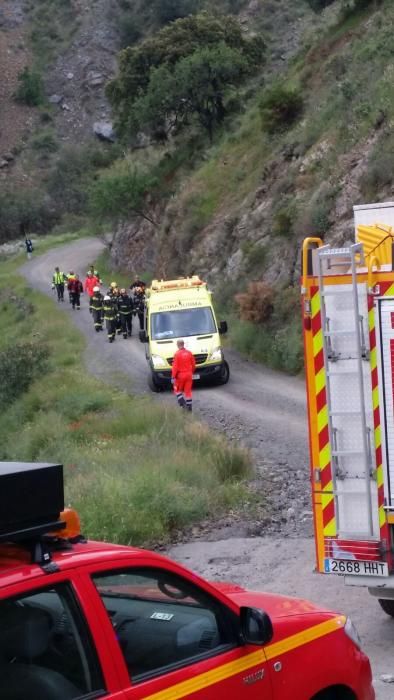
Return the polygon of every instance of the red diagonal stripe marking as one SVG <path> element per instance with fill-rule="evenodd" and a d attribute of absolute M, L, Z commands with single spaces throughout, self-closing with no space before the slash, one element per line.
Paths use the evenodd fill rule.
<path fill-rule="evenodd" d="M 317 334 L 320 330 L 322 325 L 321 320 L 321 313 L 319 310 L 312 318 L 311 323 L 311 327 L 313 336 Z"/>
<path fill-rule="evenodd" d="M 376 344 L 376 332 L 375 328 L 370 331 L 370 348 L 371 350 L 375 348 Z"/>
<path fill-rule="evenodd" d="M 376 461 L 377 467 L 380 467 L 382 464 L 382 448 L 380 445 L 376 450 Z"/>
<path fill-rule="evenodd" d="M 324 527 L 330 523 L 331 521 L 335 516 L 334 499 L 330 501 L 330 502 L 323 510 L 323 525 Z"/>
<path fill-rule="evenodd" d="M 376 388 L 378 384 L 378 373 L 377 368 L 374 368 L 371 374 L 372 388 L 372 390 Z"/>
<path fill-rule="evenodd" d="M 317 412 L 318 414 L 325 405 L 326 405 L 327 401 L 326 394 L 326 390 L 324 386 L 323 388 L 319 393 L 316 398 L 317 408 Z"/>
<path fill-rule="evenodd" d="M 323 349 L 321 349 L 314 359 L 314 364 L 315 374 L 319 374 L 317 373 L 323 368 L 324 364 L 324 354 Z"/>
<path fill-rule="evenodd" d="M 330 483 L 332 477 L 331 468 L 331 464 L 329 461 L 328 463 L 320 472 L 320 476 L 321 488 L 325 490 L 326 486 Z"/>
<path fill-rule="evenodd" d="M 320 431 L 319 436 L 319 449 L 320 451 L 326 446 L 329 441 L 329 434 L 328 425 L 327 425 Z"/>
<path fill-rule="evenodd" d="M 380 423 L 380 415 L 379 406 L 377 406 L 374 410 L 374 415 L 373 413 L 374 419 L 374 426 L 375 428 L 379 427 Z"/>

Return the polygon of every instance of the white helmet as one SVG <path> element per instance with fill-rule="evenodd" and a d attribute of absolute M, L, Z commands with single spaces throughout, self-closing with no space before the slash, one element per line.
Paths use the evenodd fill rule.
<path fill-rule="evenodd" d="M 96 285 L 93 289 L 94 292 L 99 292 L 100 290 L 101 289 L 97 286 Z"/>

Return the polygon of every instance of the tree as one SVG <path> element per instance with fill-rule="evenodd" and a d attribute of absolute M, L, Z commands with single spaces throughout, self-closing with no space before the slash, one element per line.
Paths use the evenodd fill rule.
<path fill-rule="evenodd" d="M 179 19 L 160 30 L 156 35 L 144 41 L 138 46 L 128 48 L 119 53 L 119 75 L 107 85 L 107 93 L 115 114 L 117 131 L 125 138 L 133 137 L 135 124 L 133 109 L 135 102 L 141 100 L 148 92 L 150 81 L 155 75 L 154 69 L 166 67 L 172 73 L 178 63 L 205 48 L 215 49 L 222 44 L 239 52 L 246 60 L 251 71 L 263 62 L 264 44 L 261 38 L 245 39 L 237 21 L 231 17 L 214 17 L 206 13 Z"/>
<path fill-rule="evenodd" d="M 188 122 L 189 118 L 195 116 L 202 127 L 207 130 L 211 140 L 214 128 L 222 123 L 226 114 L 225 98 L 233 86 L 239 83 L 248 68 L 247 60 L 238 50 L 230 48 L 222 42 L 217 47 L 200 49 L 178 62 L 172 71 L 165 65 L 153 70 L 146 93 L 135 102 L 132 112 L 135 128 L 150 128 L 153 132 L 162 129 L 170 130 L 175 126 L 179 127 Z"/>
<path fill-rule="evenodd" d="M 111 221 L 120 221 L 126 219 L 132 214 L 143 217 L 151 223 L 157 225 L 149 212 L 149 207 L 147 203 L 148 197 L 157 187 L 157 180 L 152 174 L 127 166 L 126 170 L 111 173 L 104 175 L 90 188 L 90 207 L 92 214 L 98 218 Z"/>

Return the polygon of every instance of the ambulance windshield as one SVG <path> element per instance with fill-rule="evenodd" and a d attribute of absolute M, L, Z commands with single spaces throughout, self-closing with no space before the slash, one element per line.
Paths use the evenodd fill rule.
<path fill-rule="evenodd" d="M 173 311 L 168 311 L 152 314 L 151 321 L 151 336 L 153 340 L 171 339 L 216 333 L 217 331 L 212 311 L 210 307 L 204 307 L 202 308 L 192 308 Z"/>

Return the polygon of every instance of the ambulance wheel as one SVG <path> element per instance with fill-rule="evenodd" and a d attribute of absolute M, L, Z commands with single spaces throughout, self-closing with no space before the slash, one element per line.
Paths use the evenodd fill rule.
<path fill-rule="evenodd" d="M 223 385 L 227 384 L 230 378 L 230 371 L 228 363 L 224 360 L 219 376 L 217 380 L 217 384 L 222 385 Z"/>
<path fill-rule="evenodd" d="M 150 374 L 148 378 L 148 384 L 151 391 L 155 393 L 159 393 L 163 391 L 163 388 L 161 384 L 157 383 L 157 382 L 153 374 Z"/>
<path fill-rule="evenodd" d="M 386 614 L 392 617 L 394 617 L 394 600 L 384 599 L 378 599 L 378 601 L 381 607 Z"/>

